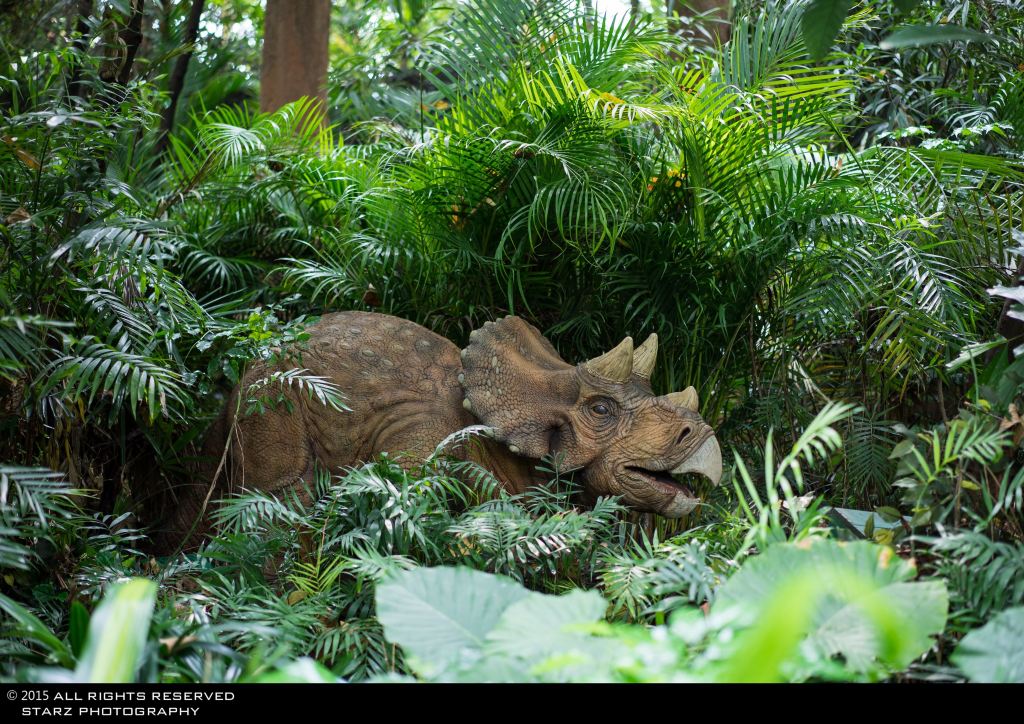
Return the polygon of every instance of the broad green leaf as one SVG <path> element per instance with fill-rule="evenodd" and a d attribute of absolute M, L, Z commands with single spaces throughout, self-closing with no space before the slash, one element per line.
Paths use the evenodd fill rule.
<path fill-rule="evenodd" d="M 453 665 L 467 664 L 478 659 L 488 633 L 492 631 L 508 607 L 529 595 L 529 591 L 509 579 L 466 568 L 415 568 L 397 574 L 377 586 L 377 613 L 387 638 L 430 669 L 440 669 Z"/>
<path fill-rule="evenodd" d="M 449 683 L 537 683 L 538 679 L 531 671 L 531 663 L 520 659 L 495 654 L 485 655 L 468 665 L 460 669 L 450 668 L 434 680 Z"/>
<path fill-rule="evenodd" d="M 898 28 L 880 42 L 880 47 L 887 49 L 894 49 L 908 47 L 920 47 L 934 44 L 958 41 L 990 42 L 996 39 L 992 36 L 960 26 L 944 24 L 945 25 L 917 25 Z"/>
<path fill-rule="evenodd" d="M 861 574 L 881 586 L 911 579 L 916 572 L 912 566 L 886 548 L 867 542 L 842 543 L 821 539 L 808 543 L 774 545 L 763 554 L 752 558 L 717 591 L 716 605 L 744 605 L 755 606 L 766 601 L 774 594 L 776 587 L 800 570 L 814 570 L 823 588 L 838 594 L 843 594 L 842 586 L 848 581 L 847 573 L 851 571 Z"/>
<path fill-rule="evenodd" d="M 985 683 L 1024 683 L 1024 607 L 1016 607 L 1001 612 L 981 628 L 971 631 L 961 642 L 952 657 L 952 661 L 961 668 L 971 681 Z"/>
<path fill-rule="evenodd" d="M 603 619 L 608 604 L 597 591 L 575 590 L 561 596 L 533 593 L 511 605 L 504 613 L 496 626 L 487 636 L 484 652 L 487 657 L 516 659 L 524 663 L 527 670 L 553 656 L 566 657 L 563 661 L 574 663 L 567 667 L 552 666 L 549 672 L 553 678 L 570 678 L 583 681 L 589 675 L 608 678 L 603 664 L 607 662 L 609 646 L 615 645 L 613 641 L 591 637 L 583 628 Z"/>
<path fill-rule="evenodd" d="M 819 592 L 813 577 L 804 574 L 790 577 L 780 582 L 770 597 L 759 605 L 754 625 L 739 635 L 737 647 L 725 661 L 720 671 L 714 674 L 714 679 L 729 683 L 769 683 L 783 680 L 783 665 L 794 653 L 810 627 Z"/>
<path fill-rule="evenodd" d="M 293 683 L 307 684 L 316 683 L 339 683 L 343 681 L 337 677 L 322 665 L 313 659 L 305 657 L 291 662 L 278 669 L 264 674 L 254 679 L 252 683 L 260 684 Z"/>
<path fill-rule="evenodd" d="M 68 639 L 73 652 L 76 657 L 81 656 L 87 639 L 90 616 L 88 611 L 84 605 L 76 598 L 72 603 L 70 609 L 70 618 Z"/>
<path fill-rule="evenodd" d="M 895 523 L 900 520 L 902 516 L 898 509 L 890 506 L 878 506 L 875 510 L 887 523 Z"/>
<path fill-rule="evenodd" d="M 568 643 L 577 638 L 579 634 L 567 632 L 567 627 L 595 622 L 603 618 L 607 604 L 601 595 L 595 591 L 574 590 L 564 595 L 558 596 L 533 593 L 511 605 L 503 614 L 496 627 L 487 635 L 488 651 L 527 657 L 545 653 L 560 646 L 559 641 Z"/>
<path fill-rule="evenodd" d="M 911 583 L 916 570 L 885 547 L 866 542 L 846 543 L 812 538 L 812 544 L 780 544 L 749 560 L 719 591 L 714 611 L 735 607 L 754 613 L 757 622 L 751 631 L 745 633 L 741 654 L 725 668 L 726 681 L 780 681 L 784 656 L 795 652 L 797 639 L 803 638 L 822 663 L 837 655 L 844 657 L 851 672 L 869 675 L 904 666 L 930 648 L 932 638 L 944 628 L 949 604 L 944 582 Z M 750 662 L 752 656 L 760 662 L 756 665 Z"/>
<path fill-rule="evenodd" d="M 83 654 L 76 669 L 75 678 L 83 683 L 130 683 L 134 681 L 145 647 L 157 591 L 157 584 L 149 579 L 135 578 L 111 588 L 91 617 L 88 637 Z"/>
<path fill-rule="evenodd" d="M 915 445 L 915 439 L 905 439 L 898 443 L 889 454 L 888 459 L 898 459 L 912 452 Z"/>
<path fill-rule="evenodd" d="M 805 10 L 801 19 L 801 27 L 804 42 L 812 59 L 822 59 L 829 51 L 849 11 L 853 4 L 853 0 L 811 0 Z"/>
<path fill-rule="evenodd" d="M 827 656 L 842 655 L 849 667 L 856 671 L 866 672 L 872 669 L 874 658 L 881 657 L 891 668 L 904 668 L 931 646 L 933 637 L 942 632 L 948 612 L 948 594 L 944 583 L 940 581 L 927 581 L 918 583 L 895 583 L 877 590 L 872 594 L 877 605 L 898 624 L 891 630 L 889 639 L 858 600 L 849 603 L 819 623 L 809 642 Z"/>

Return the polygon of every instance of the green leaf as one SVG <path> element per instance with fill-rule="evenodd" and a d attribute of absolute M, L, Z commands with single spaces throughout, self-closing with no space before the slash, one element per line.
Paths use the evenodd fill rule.
<path fill-rule="evenodd" d="M 378 616 L 388 640 L 399 645 L 416 660 L 425 674 L 457 665 L 469 664 L 478 659 L 488 633 L 492 631 L 508 607 L 529 595 L 529 591 L 509 579 L 462 567 L 452 568 L 439 567 L 414 569 L 398 573 L 377 587 L 376 595 Z"/>
<path fill-rule="evenodd" d="M 902 517 L 902 516 L 898 509 L 888 506 L 879 506 L 875 510 L 886 522 L 893 523 L 899 521 Z"/>
<path fill-rule="evenodd" d="M 804 42 L 811 57 L 816 60 L 824 57 L 831 47 L 849 11 L 853 4 L 853 0 L 811 0 L 801 18 L 801 26 Z"/>
<path fill-rule="evenodd" d="M 870 677 L 906 665 L 930 647 L 931 637 L 942 632 L 947 614 L 948 600 L 944 581 L 910 582 L 916 573 L 913 566 L 894 555 L 890 549 L 867 542 L 844 543 L 812 538 L 813 544 L 778 544 L 751 560 L 720 588 L 713 612 L 732 607 L 750 612 L 758 623 L 743 635 L 742 647 L 723 674 L 727 681 L 773 681 L 783 679 L 785 660 L 797 657 L 799 640 L 805 641 L 799 652 L 814 651 L 818 654 L 804 663 L 810 673 L 836 655 L 843 656 L 850 672 Z"/>
<path fill-rule="evenodd" d="M 39 619 L 24 607 L 0 593 L 0 608 L 14 619 L 17 624 L 16 635 L 30 640 L 43 647 L 46 653 L 54 658 L 61 666 L 70 667 L 74 665 L 74 657 L 70 648 L 60 639 Z"/>
<path fill-rule="evenodd" d="M 952 657 L 952 661 L 961 668 L 971 681 L 985 683 L 1024 683 L 1024 607 L 1016 607 L 1001 612 L 981 628 L 971 631 L 961 642 Z"/>
<path fill-rule="evenodd" d="M 76 657 L 80 657 L 83 651 L 87 638 L 90 616 L 89 612 L 79 599 L 75 599 L 72 603 L 70 609 L 70 618 L 68 638 L 72 651 Z"/>
<path fill-rule="evenodd" d="M 920 47 L 935 44 L 958 41 L 991 42 L 995 40 L 994 36 L 960 26 L 944 24 L 945 25 L 925 25 L 905 26 L 897 29 L 879 43 L 883 49 L 894 49 L 908 47 Z"/>
<path fill-rule="evenodd" d="M 261 675 L 253 680 L 252 683 L 261 684 L 294 683 L 307 684 L 314 683 L 338 683 L 342 681 L 322 665 L 313 659 L 305 657 L 290 662 L 278 669 Z"/>
<path fill-rule="evenodd" d="M 756 614 L 756 624 L 739 635 L 737 648 L 727 659 L 716 678 L 720 681 L 730 683 L 769 683 L 783 680 L 784 662 L 792 656 L 809 629 L 812 615 L 817 603 L 815 581 L 809 576 L 791 576 L 780 583 L 766 600 L 761 601 Z M 729 605 L 716 606 L 716 612 Z"/>
<path fill-rule="evenodd" d="M 576 590 L 561 596 L 555 596 L 533 593 L 508 607 L 495 627 L 487 636 L 486 652 L 534 660 L 540 659 L 555 653 L 570 651 L 585 638 L 579 633 L 573 631 L 571 627 L 595 622 L 603 619 L 607 604 L 601 595 L 595 591 Z"/>
<path fill-rule="evenodd" d="M 947 370 L 953 371 L 981 356 L 991 350 L 1001 347 L 1008 342 L 1001 334 L 993 340 L 964 345 L 956 359 L 946 363 Z M 993 290 L 989 289 L 989 293 L 992 294 Z"/>
<path fill-rule="evenodd" d="M 135 578 L 111 588 L 93 614 L 89 626 L 89 632 L 84 651 L 75 673 L 76 680 L 86 683 L 133 683 L 144 652 L 157 591 L 157 584 L 149 579 Z"/>
<path fill-rule="evenodd" d="M 913 528 L 919 527 L 928 524 L 932 519 L 932 509 L 927 508 L 918 511 L 913 515 L 909 523 L 910 527 Z"/>
<path fill-rule="evenodd" d="M 881 657 L 894 669 L 904 668 L 931 646 L 933 637 L 943 630 L 948 610 L 948 596 L 944 581 L 929 581 L 917 583 L 895 583 L 877 590 L 872 595 L 888 617 L 899 626 L 892 631 L 881 631 L 859 600 L 844 606 L 819 624 L 809 642 L 827 656 L 842 655 L 848 667 L 856 671 L 871 671 L 875 657 Z"/>
<path fill-rule="evenodd" d="M 915 573 L 913 566 L 884 548 L 868 542 L 840 543 L 823 539 L 812 539 L 809 544 L 778 544 L 771 547 L 763 554 L 752 558 L 734 575 L 722 585 L 716 596 L 716 605 L 734 605 L 755 606 L 769 600 L 779 582 L 802 570 L 814 570 L 819 577 L 822 586 L 834 592 L 842 592 L 840 584 L 845 578 L 845 573 L 851 569 L 864 572 L 878 586 L 912 579 Z"/>
<path fill-rule="evenodd" d="M 915 440 L 911 439 L 904 439 L 895 446 L 888 457 L 890 460 L 899 458 L 911 453 L 915 446 Z"/>

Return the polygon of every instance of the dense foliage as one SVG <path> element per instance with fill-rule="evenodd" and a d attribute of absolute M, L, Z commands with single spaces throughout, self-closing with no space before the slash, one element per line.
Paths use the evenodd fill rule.
<path fill-rule="evenodd" d="M 10 679 L 225 681 L 417 676 L 429 680 L 876 680 L 883 677 L 1020 681 L 1024 670 L 1024 477 L 1021 422 L 1024 219 L 1024 5 L 1016 2 L 736 3 L 729 42 L 720 47 L 672 32 L 661 5 L 631 16 L 605 16 L 571 0 L 473 0 L 452 8 L 429 2 L 345 2 L 334 18 L 327 124 L 309 123 L 308 101 L 259 114 L 253 72 L 263 11 L 245 0 L 209 1 L 176 111 L 166 121 L 170 67 L 179 56 L 189 3 L 165 3 L 142 19 L 142 41 L 130 59 L 118 34 L 132 23 L 133 2 L 58 3 L 35 1 L 0 12 L 0 517 L 0 675 Z M 585 510 L 572 506 L 572 481 L 558 479 L 521 497 L 508 495 L 488 472 L 438 453 L 413 471 L 386 457 L 351 471 L 321 471 L 307 496 L 243 493 L 218 508 L 221 532 L 194 554 L 155 555 L 148 535 L 175 504 L 175 489 L 195 476 L 198 441 L 250 361 L 301 348 L 319 313 L 370 308 L 417 321 L 460 344 L 483 322 L 511 312 L 533 321 L 571 361 L 656 330 L 662 342 L 655 391 L 694 386 L 733 463 L 728 478 L 683 525 L 631 514 L 611 498 Z M 298 370 L 273 382 L 298 386 L 327 405 L 344 406 L 344 391 Z M 455 613 L 475 626 L 472 641 L 431 626 Z M 836 43 L 807 33 L 824 10 L 835 16 Z"/>

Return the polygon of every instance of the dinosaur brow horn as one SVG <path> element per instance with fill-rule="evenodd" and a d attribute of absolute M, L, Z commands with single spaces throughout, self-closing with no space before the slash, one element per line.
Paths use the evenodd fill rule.
<path fill-rule="evenodd" d="M 628 380 L 633 368 L 633 339 L 627 335 L 615 348 L 600 356 L 587 361 L 584 365 L 588 372 L 595 376 L 609 381 L 622 383 Z"/>
<path fill-rule="evenodd" d="M 658 337 L 656 333 L 652 333 L 643 344 L 634 351 L 633 356 L 633 364 L 632 373 L 644 379 L 649 379 L 653 372 L 656 362 L 658 347 Z"/>

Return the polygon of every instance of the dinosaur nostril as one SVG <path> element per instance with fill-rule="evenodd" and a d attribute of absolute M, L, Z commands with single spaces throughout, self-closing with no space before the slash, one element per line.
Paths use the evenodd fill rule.
<path fill-rule="evenodd" d="M 678 437 L 676 441 L 676 445 L 681 444 L 684 439 L 690 434 L 691 430 L 690 426 L 685 426 L 682 430 Z"/>

